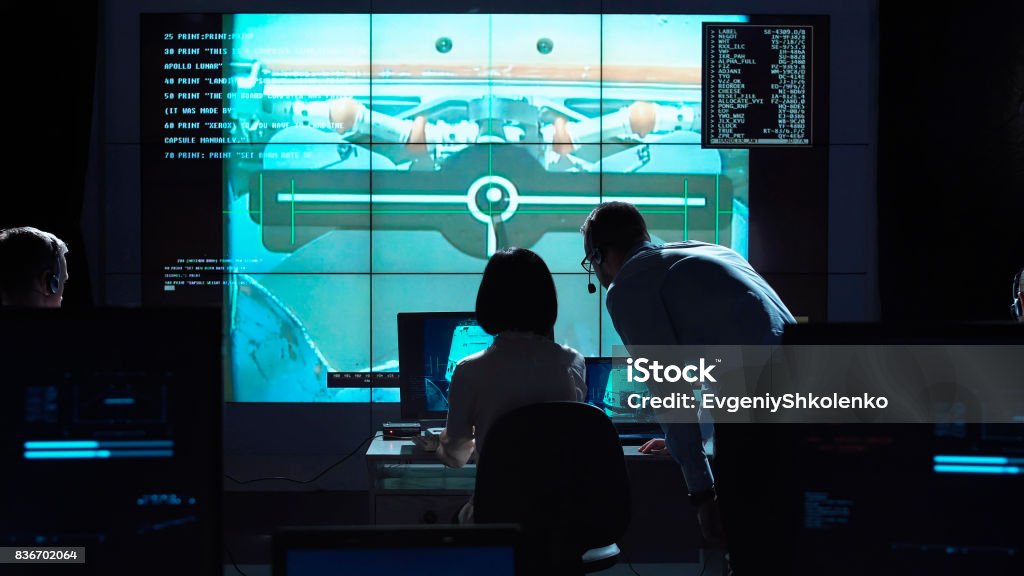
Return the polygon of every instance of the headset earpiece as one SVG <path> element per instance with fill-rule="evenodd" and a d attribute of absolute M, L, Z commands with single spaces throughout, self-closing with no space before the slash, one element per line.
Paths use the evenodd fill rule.
<path fill-rule="evenodd" d="M 53 252 L 54 267 L 47 281 L 47 287 L 49 294 L 53 296 L 57 295 L 60 289 L 60 281 L 59 277 L 60 273 L 60 261 L 59 248 L 57 242 L 51 241 L 52 252 Z"/>
<path fill-rule="evenodd" d="M 1022 276 L 1024 276 L 1024 268 L 1014 277 L 1011 310 L 1016 320 L 1024 317 L 1024 301 L 1022 301 L 1020 293 L 1021 289 Z"/>

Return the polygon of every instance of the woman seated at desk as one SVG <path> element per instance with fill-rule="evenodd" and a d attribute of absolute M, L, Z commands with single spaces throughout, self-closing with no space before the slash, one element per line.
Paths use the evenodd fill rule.
<path fill-rule="evenodd" d="M 586 397 L 584 358 L 575 349 L 555 343 L 553 336 L 558 307 L 555 285 L 548 267 L 538 255 L 528 249 L 508 248 L 495 253 L 486 266 L 477 296 L 476 313 L 480 327 L 496 338 L 489 347 L 460 361 L 451 377 L 447 426 L 440 436 L 437 458 L 448 466 L 463 467 L 474 451 L 483 452 L 487 431 L 502 415 L 516 408 L 537 403 L 557 401 L 584 401 Z M 459 518 L 463 520 L 472 512 L 465 508 Z"/>

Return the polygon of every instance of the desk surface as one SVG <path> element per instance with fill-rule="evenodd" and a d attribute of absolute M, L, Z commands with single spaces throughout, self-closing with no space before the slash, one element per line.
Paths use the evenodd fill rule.
<path fill-rule="evenodd" d="M 439 463 L 434 453 L 426 452 L 420 449 L 410 440 L 386 440 L 381 437 L 375 437 L 369 446 L 366 453 L 367 460 L 380 460 L 427 463 Z M 671 460 L 671 456 L 663 455 L 641 454 L 638 446 L 622 446 L 624 457 L 629 461 L 650 461 L 654 462 Z"/>
<path fill-rule="evenodd" d="M 438 461 L 435 454 L 423 452 L 410 440 L 388 440 L 378 437 L 372 441 L 366 452 L 370 494 L 370 517 L 372 523 L 391 524 L 415 524 L 423 522 L 428 511 L 436 518 L 449 518 L 465 503 L 475 486 L 475 464 L 461 469 L 448 468 Z M 631 561 L 695 562 L 702 540 L 694 512 L 686 497 L 685 483 L 680 468 L 670 455 L 641 455 L 637 446 L 623 446 L 623 453 L 631 478 L 633 505 L 633 520 L 620 546 L 628 552 Z M 546 446 L 537 449 L 551 449 Z"/>

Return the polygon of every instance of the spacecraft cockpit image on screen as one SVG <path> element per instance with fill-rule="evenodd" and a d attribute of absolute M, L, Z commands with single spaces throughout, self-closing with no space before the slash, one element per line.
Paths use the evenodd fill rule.
<path fill-rule="evenodd" d="M 748 151 L 701 148 L 701 22 L 743 22 L 743 16 L 552 14 L 241 14 L 224 16 L 224 197 L 226 258 L 251 263 L 228 290 L 229 340 L 237 400 L 292 401 L 340 399 L 341 391 L 325 389 L 326 371 L 397 370 L 396 313 L 471 308 L 486 260 L 498 249 L 515 245 L 538 252 L 554 274 L 561 301 L 555 338 L 587 355 L 607 354 L 619 342 L 598 298 L 587 299 L 579 228 L 588 213 L 602 201 L 621 200 L 638 205 L 657 241 L 703 240 L 729 246 L 746 256 L 749 207 Z M 307 361 L 283 365 L 285 356 Z"/>

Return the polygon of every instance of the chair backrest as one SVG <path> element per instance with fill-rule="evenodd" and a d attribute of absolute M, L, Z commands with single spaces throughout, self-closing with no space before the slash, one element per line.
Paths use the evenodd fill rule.
<path fill-rule="evenodd" d="M 579 402 L 554 402 L 531 405 L 513 410 L 499 419 L 488 433 L 485 449 L 478 457 L 473 521 L 480 523 L 515 523 L 522 526 L 527 556 L 539 567 L 572 570 L 580 566 L 584 551 L 620 541 L 630 518 L 631 494 L 624 457 L 617 433 L 609 418 L 598 408 Z"/>

